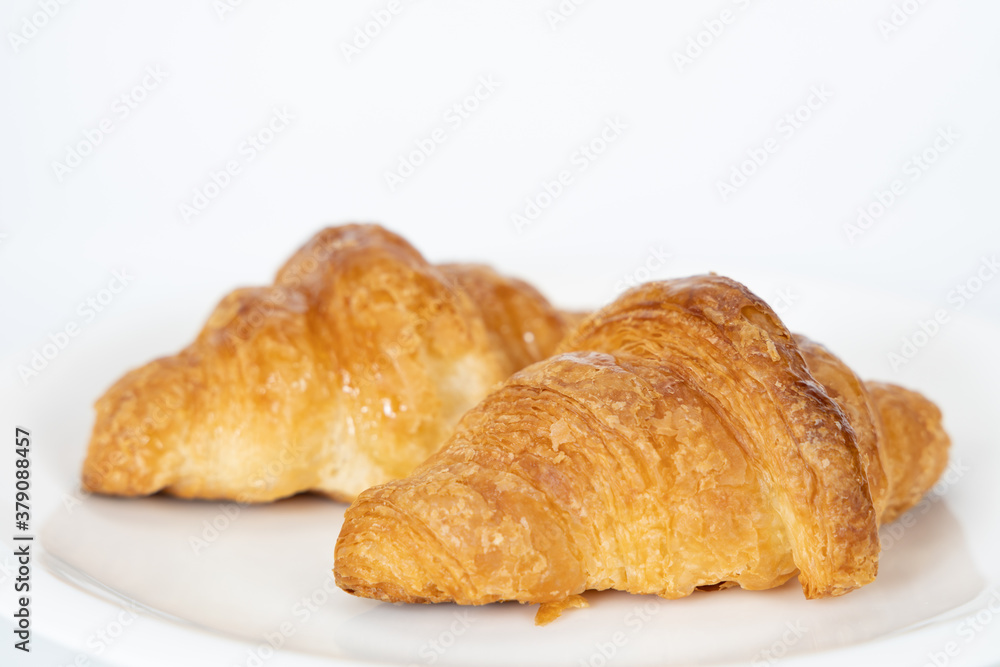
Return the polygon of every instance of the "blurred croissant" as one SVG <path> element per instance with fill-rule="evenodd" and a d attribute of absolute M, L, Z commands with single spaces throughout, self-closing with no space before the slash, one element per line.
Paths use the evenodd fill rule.
<path fill-rule="evenodd" d="M 516 370 L 551 354 L 567 328 L 565 318 L 525 282 L 502 277 L 486 267 L 470 265 L 431 266 L 406 240 L 375 225 L 352 225 L 321 230 L 280 269 L 272 287 L 237 289 L 222 300 L 193 344 L 174 356 L 158 359 L 123 376 L 96 404 L 97 418 L 83 470 L 83 486 L 93 492 L 131 496 L 163 492 L 182 497 L 266 501 L 309 490 L 351 500 L 364 488 L 406 475 L 444 442 L 461 415 Z"/>
<path fill-rule="evenodd" d="M 447 445 L 407 478 L 366 490 L 348 510 L 336 547 L 335 574 L 339 587 L 356 595 L 390 601 L 482 604 L 502 600 L 558 605 L 589 589 L 613 589 L 678 599 L 701 587 L 739 586 L 754 590 L 776 587 L 797 574 L 807 599 L 840 595 L 871 582 L 876 576 L 880 545 L 877 528 L 914 504 L 944 470 L 949 444 L 938 409 L 922 396 L 894 385 L 861 382 L 849 368 L 821 346 L 791 334 L 762 300 L 733 280 L 713 275 L 642 285 L 586 319 L 559 345 L 559 354 L 520 371 L 465 416 Z"/>

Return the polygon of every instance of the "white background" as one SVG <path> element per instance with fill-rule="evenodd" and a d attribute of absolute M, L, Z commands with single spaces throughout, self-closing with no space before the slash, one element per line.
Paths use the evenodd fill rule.
<path fill-rule="evenodd" d="M 38 1 L 8 0 L 0 16 L 0 370 L 24 402 L 56 391 L 55 383 L 76 383 L 89 402 L 127 368 L 181 347 L 187 339 L 161 333 L 157 312 L 182 318 L 175 326 L 192 336 L 221 295 L 239 285 L 265 283 L 293 250 L 323 225 L 355 221 L 380 221 L 412 241 L 431 260 L 485 261 L 532 282 L 564 307 L 597 307 L 615 296 L 626 278 L 663 278 L 711 270 L 746 279 L 767 272 L 777 293 L 792 294 L 789 322 L 795 323 L 795 303 L 810 303 L 804 280 L 826 281 L 920 303 L 895 331 L 865 331 L 861 315 L 856 327 L 876 352 L 865 373 L 892 376 L 887 358 L 939 308 L 953 318 L 1000 320 L 1000 280 L 986 281 L 959 312 L 954 291 L 1000 251 L 997 194 L 1000 104 L 1000 3 L 907 2 L 908 15 L 889 0 L 837 2 L 585 2 L 553 27 L 556 2 L 424 0 L 407 2 L 358 54 L 346 58 L 344 48 L 388 2 L 244 1 L 229 12 L 210 0 L 164 3 L 66 2 L 48 19 Z M 68 377 L 51 369 L 70 366 L 84 339 L 124 335 L 141 339 L 94 376 Z M 54 334 L 73 321 L 81 331 L 39 376 L 23 380 L 19 371 Z M 384 176 L 440 126 L 447 138 L 394 190 Z M 521 231 L 511 220 L 564 169 L 574 181 Z M 860 236 L 850 239 L 845 228 L 897 178 L 906 189 Z M 778 149 L 725 201 L 717 186 L 771 137 Z M 241 169 L 204 210 L 186 220 L 181 209 L 232 159 Z M 74 441 L 38 460 L 62 483 L 73 476 L 85 443 Z M 117 270 L 133 278 L 92 321 L 81 315 L 79 303 L 99 295 Z M 267 125 L 278 107 L 295 118 L 249 161 L 241 145 Z M 597 136 L 609 118 L 625 129 L 581 172 L 577 150 Z M 498 84 L 457 127 L 447 111 L 475 92 L 482 76 Z M 821 88 L 831 95 L 808 116 L 790 137 L 778 125 Z M 958 137 L 914 180 L 911 160 L 931 147 L 942 130 Z M 52 421 L 70 415 L 86 420 L 88 404 L 48 405 Z M 961 345 L 944 326 L 927 345 Z M 682 67 L 676 57 L 700 38 L 704 46 Z M 150 68 L 166 73 L 162 81 L 137 92 Z M 4 429 L 26 419 L 4 402 Z M 106 118 L 113 128 L 92 148 L 86 144 Z M 67 173 L 59 167 L 72 151 L 88 153 Z M 671 258 L 647 274 L 642 267 L 657 252 Z M 905 365 L 919 387 L 920 356 Z M 124 116 L 121 96 L 132 95 L 134 107 Z M 713 24 L 725 9 L 730 23 Z M 895 11 L 899 29 L 886 28 Z"/>

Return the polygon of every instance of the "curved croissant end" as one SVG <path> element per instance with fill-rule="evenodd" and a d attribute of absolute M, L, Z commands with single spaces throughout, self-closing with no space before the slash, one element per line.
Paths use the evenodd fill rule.
<path fill-rule="evenodd" d="M 84 487 L 94 492 L 130 496 L 164 492 L 183 497 L 236 499 L 245 502 L 266 501 L 309 490 L 348 500 L 368 486 L 404 476 L 442 444 L 460 416 L 512 372 L 551 353 L 567 326 L 558 312 L 532 287 L 479 266 L 432 266 L 402 238 L 375 225 L 350 225 L 322 230 L 280 269 L 272 286 L 236 290 L 222 300 L 195 341 L 177 355 L 158 359 L 125 375 L 96 403 L 97 417 L 83 472 Z"/>
<path fill-rule="evenodd" d="M 949 444 L 935 407 L 917 394 L 886 385 L 864 384 L 826 349 L 789 333 L 774 312 L 741 284 L 715 275 L 642 285 L 584 321 L 560 345 L 558 355 L 521 370 L 464 417 L 449 443 L 409 477 L 365 491 L 348 511 L 336 548 L 335 574 L 340 587 L 357 595 L 393 601 L 481 604 L 499 600 L 550 603 L 590 589 L 616 589 L 676 598 L 719 583 L 757 590 L 777 586 L 797 574 L 808 598 L 840 595 L 872 581 L 877 572 L 879 515 L 890 516 L 916 501 L 942 472 Z"/>

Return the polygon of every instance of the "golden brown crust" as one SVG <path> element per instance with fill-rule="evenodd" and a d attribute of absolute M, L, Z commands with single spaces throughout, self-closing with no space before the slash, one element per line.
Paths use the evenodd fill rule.
<path fill-rule="evenodd" d="M 857 377 L 851 369 L 821 345 L 801 335 L 796 335 L 795 339 L 811 374 L 824 388 L 828 394 L 845 414 L 856 437 L 857 446 L 867 478 L 869 491 L 878 516 L 882 515 L 889 501 L 890 481 L 886 472 L 886 448 L 878 445 L 885 439 L 882 422 L 864 382 Z"/>
<path fill-rule="evenodd" d="M 837 596 L 873 581 L 877 571 L 879 510 L 923 493 L 948 446 L 937 415 L 907 399 L 923 420 L 919 429 L 896 402 L 880 402 L 881 390 L 865 386 L 829 351 L 789 333 L 771 309 L 741 284 L 715 275 L 643 285 L 583 321 L 559 346 L 560 354 L 521 370 L 464 417 L 447 445 L 407 478 L 366 490 L 348 511 L 336 548 L 335 577 L 345 591 L 385 600 L 482 604 L 498 600 L 553 603 L 590 589 L 615 589 L 677 598 L 707 586 L 737 584 L 748 589 L 774 588 L 798 573 L 806 597 Z M 903 449 L 934 448 L 933 464 L 903 470 L 893 459 Z M 880 427 L 888 411 L 896 424 Z"/>
<path fill-rule="evenodd" d="M 518 370 L 550 355 L 572 324 L 564 314 L 554 309 L 535 288 L 522 280 L 503 277 L 487 266 L 472 264 L 445 264 L 438 267 L 442 273 L 471 297 L 471 301 L 479 309 L 494 348 L 501 351 L 504 363 L 504 379 Z"/>
<path fill-rule="evenodd" d="M 947 466 L 950 439 L 943 428 L 941 412 L 936 405 L 918 393 L 893 384 L 867 381 L 866 386 L 882 422 L 887 441 L 891 446 L 886 447 L 886 464 L 892 492 L 881 522 L 888 523 L 918 503 L 920 498 L 934 485 Z"/>
<path fill-rule="evenodd" d="M 590 311 L 572 311 L 562 310 L 560 313 L 563 319 L 567 324 L 570 329 L 574 328 L 593 313 Z"/>
<path fill-rule="evenodd" d="M 222 300 L 195 341 L 177 355 L 158 359 L 125 375 L 96 403 L 97 418 L 84 467 L 84 487 L 95 492 L 120 495 L 143 495 L 162 491 L 182 497 L 267 501 L 311 489 L 339 499 L 351 499 L 365 487 L 406 475 L 444 441 L 460 416 L 514 369 L 550 354 L 567 325 L 536 290 L 482 267 L 436 269 L 402 238 L 375 225 L 349 225 L 321 230 L 280 269 L 272 287 L 237 289 Z M 534 344 L 525 343 L 524 332 L 535 334 Z"/>

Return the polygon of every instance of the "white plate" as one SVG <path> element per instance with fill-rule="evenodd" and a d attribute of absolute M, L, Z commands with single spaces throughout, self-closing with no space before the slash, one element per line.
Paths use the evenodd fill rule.
<path fill-rule="evenodd" d="M 806 601 L 795 581 L 770 592 L 716 591 L 674 601 L 609 592 L 588 594 L 590 609 L 572 610 L 547 628 L 532 626 L 534 607 L 506 604 L 467 609 L 452 605 L 396 606 L 355 598 L 336 589 L 331 578 L 332 553 L 345 506 L 308 496 L 257 508 L 160 498 L 126 500 L 92 497 L 70 502 L 91 423 L 89 406 L 109 382 L 128 369 L 119 359 L 144 359 L 163 352 L 142 343 L 144 331 L 157 331 L 157 341 L 173 337 L 178 348 L 188 333 L 170 330 L 171 313 L 160 309 L 119 328 L 80 342 L 88 348 L 50 370 L 26 399 L 14 400 L 16 419 L 33 430 L 38 482 L 52 489 L 41 538 L 45 564 L 62 582 L 39 570 L 36 630 L 77 652 L 100 647 L 101 658 L 119 664 L 199 664 L 280 665 L 336 664 L 441 665 L 583 665 L 766 664 L 781 657 L 783 664 L 837 664 L 846 660 L 881 660 L 899 664 L 987 664 L 1000 658 L 1000 500 L 996 382 L 1000 367 L 993 347 L 1000 338 L 998 326 L 955 314 L 934 338 L 895 374 L 886 358 L 938 305 L 906 303 L 881 295 L 801 280 L 796 283 L 800 301 L 784 315 L 790 326 L 827 343 L 863 376 L 889 379 L 923 391 L 942 407 L 953 442 L 951 473 L 909 517 L 883 529 L 884 548 L 877 582 L 839 599 Z M 764 296 L 786 283 L 758 276 L 747 282 Z M 137 609 L 138 620 L 114 610 L 113 604 Z M 283 647 L 273 658 L 267 638 Z"/>

